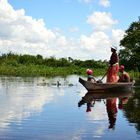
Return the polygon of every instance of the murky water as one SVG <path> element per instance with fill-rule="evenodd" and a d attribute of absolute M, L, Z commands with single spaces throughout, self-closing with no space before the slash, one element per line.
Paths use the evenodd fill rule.
<path fill-rule="evenodd" d="M 37 78 L 5 77 L 0 77 L 0 139 L 3 140 L 57 140 L 88 140 L 95 139 L 112 140 L 124 139 L 135 140 L 140 139 L 140 88 L 136 87 L 132 93 L 117 93 L 119 94 L 111 93 L 107 93 L 105 97 L 104 94 L 89 94 L 83 86 L 78 83 L 78 76 L 67 76 L 69 77 L 41 78 L 43 77 Z"/>

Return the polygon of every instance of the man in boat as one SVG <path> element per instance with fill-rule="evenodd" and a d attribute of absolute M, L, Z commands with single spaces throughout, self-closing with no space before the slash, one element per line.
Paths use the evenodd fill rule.
<path fill-rule="evenodd" d="M 128 73 L 124 71 L 125 68 L 122 64 L 119 69 L 119 72 L 122 74 L 120 74 L 118 82 L 130 82 L 130 77 Z"/>
<path fill-rule="evenodd" d="M 87 79 L 87 81 L 90 81 L 94 83 L 96 82 L 96 80 L 93 75 L 93 71 L 91 69 L 87 69 L 86 72 L 88 76 Z"/>
<path fill-rule="evenodd" d="M 116 46 L 112 46 L 111 49 L 112 54 L 110 58 L 108 71 L 107 72 L 107 82 L 117 82 L 118 80 L 119 65 L 119 58 L 116 52 L 117 51 L 117 47 Z"/>

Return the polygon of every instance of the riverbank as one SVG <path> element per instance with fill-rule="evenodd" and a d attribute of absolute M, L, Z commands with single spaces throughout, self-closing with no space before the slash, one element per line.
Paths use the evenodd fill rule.
<path fill-rule="evenodd" d="M 50 67 L 43 65 L 20 65 L 16 66 L 4 65 L 0 65 L 0 75 L 13 76 L 42 76 L 46 77 L 49 76 L 64 76 L 73 74 L 82 75 L 86 75 L 86 68 L 81 68 L 77 66 L 71 67 L 73 66 L 65 67 Z M 94 71 L 94 75 L 96 76 L 103 75 L 105 73 L 105 69 L 93 69 Z"/>
<path fill-rule="evenodd" d="M 50 77 L 57 76 L 64 76 L 71 75 L 73 74 L 86 76 L 86 69 L 88 68 L 82 68 L 77 66 L 61 67 L 50 67 L 43 65 L 20 65 L 16 66 L 6 65 L 0 65 L 0 75 L 11 76 L 17 76 L 32 77 L 36 77 L 40 76 L 47 77 L 52 76 Z M 106 70 L 107 69 L 96 68 L 92 68 L 94 72 L 94 76 L 101 76 L 105 74 Z M 134 79 L 137 78 L 139 79 L 140 77 L 140 73 L 138 72 L 133 71 L 129 71 L 130 77 Z"/>
<path fill-rule="evenodd" d="M 106 73 L 107 69 L 108 63 L 107 61 L 103 61 L 99 60 L 100 61 L 90 60 L 85 60 L 85 61 L 73 59 L 69 57 L 68 58 L 64 58 L 56 59 L 55 57 L 45 58 L 44 58 L 40 55 L 35 56 L 31 55 L 20 55 L 16 54 L 9 52 L 11 53 L 0 55 L 0 75 L 11 76 L 25 76 L 29 77 L 33 76 L 34 77 L 41 76 L 46 77 L 51 76 L 62 76 L 71 75 L 73 74 L 86 76 L 86 69 L 90 68 L 91 69 L 94 71 L 94 76 L 102 76 Z M 136 78 L 140 79 L 140 74 L 138 70 L 137 71 L 135 70 L 128 71 L 126 70 L 134 80 Z"/>

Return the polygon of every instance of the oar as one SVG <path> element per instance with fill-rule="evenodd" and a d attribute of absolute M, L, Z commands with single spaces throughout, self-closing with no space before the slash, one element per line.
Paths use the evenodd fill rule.
<path fill-rule="evenodd" d="M 107 74 L 107 71 L 100 80 L 102 81 Z"/>
<path fill-rule="evenodd" d="M 98 80 L 97 83 L 102 83 L 102 81 L 107 74 L 107 72 L 106 72 L 101 79 Z"/>

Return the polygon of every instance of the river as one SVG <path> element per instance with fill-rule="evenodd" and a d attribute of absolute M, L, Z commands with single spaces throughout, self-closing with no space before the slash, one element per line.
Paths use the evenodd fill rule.
<path fill-rule="evenodd" d="M 93 95 L 87 93 L 86 89 L 78 82 L 78 75 L 70 75 L 72 76 L 48 78 L 44 77 L 7 77 L 1 76 L 0 79 L 0 140 L 67 140 L 92 140 L 90 139 L 114 140 L 123 139 L 136 140 L 140 139 L 140 90 L 139 86 L 135 87 L 132 91 L 132 93 L 125 94 L 120 96 L 120 94 L 114 96 L 113 93 L 103 98 L 96 95 L 96 99 Z"/>

